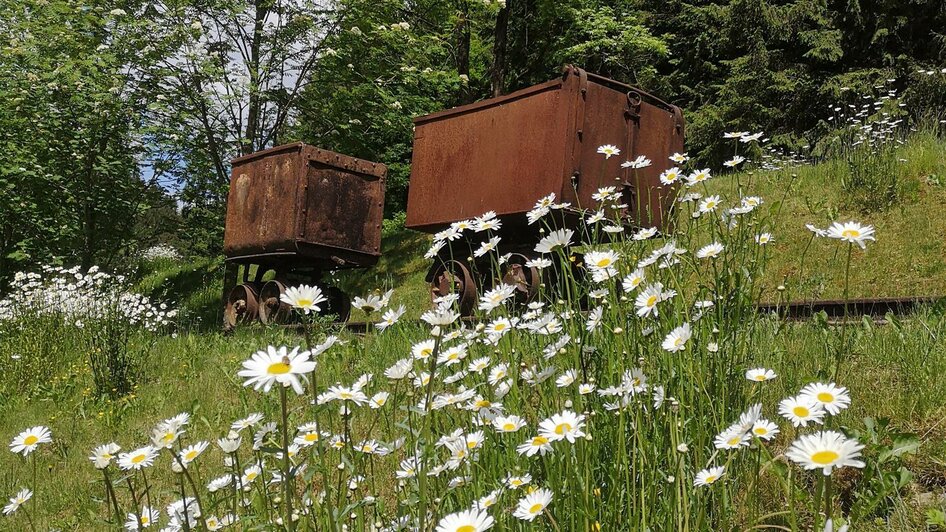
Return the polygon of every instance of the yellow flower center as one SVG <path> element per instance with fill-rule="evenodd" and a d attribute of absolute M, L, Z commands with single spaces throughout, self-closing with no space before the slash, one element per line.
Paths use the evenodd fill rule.
<path fill-rule="evenodd" d="M 344 400 L 348 400 L 353 398 L 353 394 L 349 392 L 339 392 L 339 397 Z"/>
<path fill-rule="evenodd" d="M 473 440 L 467 442 L 467 447 L 470 449 L 474 449 L 477 445 L 477 441 Z"/>
<path fill-rule="evenodd" d="M 653 295 L 648 298 L 646 302 L 646 306 L 650 307 L 655 305 L 657 301 L 657 295 Z"/>
<path fill-rule="evenodd" d="M 449 360 L 456 360 L 458 357 L 458 353 L 454 352 L 453 352 L 446 358 Z"/>
<path fill-rule="evenodd" d="M 304 435 L 304 437 L 305 441 L 310 442 L 316 441 L 320 438 L 319 437 L 318 433 L 314 432 L 312 432 Z"/>
<path fill-rule="evenodd" d="M 313 304 L 313 300 L 309 299 L 301 298 L 303 299 L 298 299 L 296 302 L 296 306 L 299 307 L 307 307 L 312 305 Z"/>
<path fill-rule="evenodd" d="M 176 435 L 174 432 L 167 432 L 162 436 L 161 440 L 166 443 L 170 442 L 174 440 Z"/>
<path fill-rule="evenodd" d="M 860 235 L 860 231 L 859 231 L 855 229 L 847 229 L 842 232 L 842 237 L 849 238 L 858 238 Z"/>
<path fill-rule="evenodd" d="M 380 406 L 382 406 L 385 404 L 386 400 L 386 399 L 382 397 L 383 398 L 377 398 L 375 401 L 376 404 Z"/>
<path fill-rule="evenodd" d="M 267 373 L 275 375 L 289 373 L 291 369 L 290 365 L 283 362 L 277 362 L 270 365 L 267 369 Z"/>
<path fill-rule="evenodd" d="M 505 329 L 506 327 L 505 323 L 498 323 L 494 326 L 494 330 L 497 331 L 501 331 Z"/>
<path fill-rule="evenodd" d="M 475 405 L 478 408 L 486 408 L 491 406 L 491 402 L 488 400 L 483 399 L 476 402 Z"/>
<path fill-rule="evenodd" d="M 146 455 L 142 453 L 132 457 L 131 462 L 135 464 L 141 463 L 142 462 L 146 459 Z"/>
<path fill-rule="evenodd" d="M 761 374 L 759 376 L 758 374 L 755 378 L 756 381 L 765 381 L 766 379 L 765 375 Z"/>
<path fill-rule="evenodd" d="M 191 461 L 192 460 L 197 457 L 198 454 L 196 450 L 192 450 L 185 455 L 185 460 Z"/>
<path fill-rule="evenodd" d="M 507 422 L 502 427 L 504 431 L 512 431 L 515 429 L 515 425 L 512 423 Z"/>
<path fill-rule="evenodd" d="M 470 525 L 463 525 L 456 529 L 456 532 L 476 532 L 476 530 L 474 526 Z"/>
<path fill-rule="evenodd" d="M 609 258 L 601 258 L 596 264 L 597 267 L 602 268 L 609 266 L 611 263 L 611 259 Z"/>
<path fill-rule="evenodd" d="M 675 347 L 679 347 L 683 342 L 683 339 L 679 337 L 675 339 L 673 344 Z"/>
<path fill-rule="evenodd" d="M 755 434 L 760 435 L 764 435 L 768 433 L 767 429 L 763 427 L 756 427 L 753 431 Z"/>
<path fill-rule="evenodd" d="M 246 474 L 247 480 L 252 481 L 257 477 L 258 473 L 254 472 L 251 472 Z"/>
<path fill-rule="evenodd" d="M 549 441 L 548 439 L 542 436 L 537 436 L 533 439 L 532 444 L 534 446 L 540 446 L 548 443 Z"/>
<path fill-rule="evenodd" d="M 801 418 L 808 417 L 810 413 L 809 409 L 803 406 L 797 406 L 793 408 L 793 412 L 796 416 Z"/>
<path fill-rule="evenodd" d="M 38 437 L 34 435 L 29 435 L 23 440 L 23 444 L 26 446 L 30 446 L 36 444 L 38 441 Z"/>
<path fill-rule="evenodd" d="M 531 514 L 535 514 L 539 512 L 544 508 L 542 504 L 538 503 L 532 505 L 529 509 L 529 513 Z"/>
<path fill-rule="evenodd" d="M 706 208 L 709 209 L 715 208 L 716 202 L 712 201 L 708 201 L 706 204 Z"/>
<path fill-rule="evenodd" d="M 731 437 L 727 442 L 728 445 L 732 446 L 736 445 L 740 442 L 741 438 L 739 437 Z"/>
<path fill-rule="evenodd" d="M 372 448 L 370 445 L 366 445 L 362 447 L 362 451 L 366 453 L 368 453 L 372 452 Z"/>
<path fill-rule="evenodd" d="M 432 348 L 425 348 L 420 351 L 421 356 L 425 358 L 430 356 L 432 353 Z"/>
<path fill-rule="evenodd" d="M 556 426 L 554 430 L 556 434 L 561 435 L 572 430 L 572 426 L 568 423 L 561 423 Z"/>
<path fill-rule="evenodd" d="M 811 457 L 811 460 L 815 463 L 821 465 L 827 465 L 832 463 L 838 459 L 840 455 L 836 452 L 831 450 L 825 450 L 814 453 Z"/>
<path fill-rule="evenodd" d="M 512 486 L 518 486 L 522 485 L 522 481 L 519 479 L 514 479 L 510 482 Z"/>
<path fill-rule="evenodd" d="M 715 482 L 718 478 L 716 475 L 709 475 L 705 480 L 705 481 L 707 484 L 711 484 Z"/>
<path fill-rule="evenodd" d="M 822 402 L 826 403 L 830 403 L 834 401 L 834 395 L 828 392 L 821 392 L 817 394 L 817 399 Z"/>

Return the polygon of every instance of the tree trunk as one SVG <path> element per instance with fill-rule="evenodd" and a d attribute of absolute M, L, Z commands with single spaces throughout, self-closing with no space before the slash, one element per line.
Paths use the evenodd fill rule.
<path fill-rule="evenodd" d="M 468 4 L 466 0 L 461 0 L 458 15 L 459 19 L 455 30 L 457 71 L 459 75 L 463 75 L 469 78 L 470 68 L 471 30 L 470 24 Z M 469 103 L 471 92 L 468 84 L 460 88 L 460 103 Z"/>
<path fill-rule="evenodd" d="M 499 12 L 497 18 L 494 33 L 493 62 L 490 74 L 491 92 L 494 97 L 502 95 L 505 88 L 507 37 L 511 6 L 509 4 L 514 0 L 507 0 L 506 4 Z"/>
<path fill-rule="evenodd" d="M 258 124 L 261 112 L 260 77 L 260 52 L 264 23 L 268 13 L 268 0 L 258 0 L 256 5 L 252 38 L 250 45 L 250 60 L 247 66 L 250 80 L 250 86 L 246 128 L 241 144 L 241 154 L 245 155 L 256 151 L 256 140 Z"/>

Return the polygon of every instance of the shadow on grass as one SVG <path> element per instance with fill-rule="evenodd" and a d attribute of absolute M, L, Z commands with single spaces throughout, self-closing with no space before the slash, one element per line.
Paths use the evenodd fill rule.
<path fill-rule="evenodd" d="M 137 285 L 137 290 L 153 299 L 167 303 L 180 311 L 182 327 L 202 332 L 218 330 L 222 321 L 221 297 L 223 284 L 224 264 L 222 257 L 196 259 L 192 262 L 178 263 L 166 269 L 157 270 L 142 278 Z"/>

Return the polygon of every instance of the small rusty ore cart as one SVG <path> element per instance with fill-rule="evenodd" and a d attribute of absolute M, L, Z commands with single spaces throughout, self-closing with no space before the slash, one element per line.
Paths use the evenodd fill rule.
<path fill-rule="evenodd" d="M 469 312 L 477 298 L 477 285 L 484 290 L 494 277 L 520 288 L 519 300 L 534 297 L 538 282 L 538 272 L 525 266 L 539 237 L 538 224 L 527 226 L 525 215 L 540 197 L 555 192 L 557 201 L 570 202 L 573 208 L 564 213 L 564 224 L 576 227 L 581 219 L 581 208 L 596 205 L 591 196 L 602 186 L 618 186 L 628 207 L 622 215 L 626 226 L 667 228 L 674 187 L 660 185 L 659 174 L 673 165 L 668 156 L 683 151 L 684 123 L 681 110 L 633 87 L 568 66 L 559 79 L 495 98 L 416 118 L 406 226 L 432 234 L 454 223 L 494 210 L 502 221 L 500 252 L 512 254 L 501 272 L 492 272 L 489 261 L 470 262 L 469 256 L 478 243 L 470 241 L 475 235 L 448 243 L 436 259 L 427 276 L 434 297 L 450 292 L 459 293 L 461 310 Z M 654 164 L 643 169 L 622 169 L 622 163 L 640 156 L 648 157 Z M 607 158 L 597 152 L 601 145 L 614 145 L 621 149 L 621 155 Z"/>
<path fill-rule="evenodd" d="M 295 142 L 234 159 L 227 208 L 224 249 L 228 268 L 227 286 L 232 286 L 225 295 L 224 324 L 227 328 L 258 319 L 265 323 L 286 321 L 290 315 L 288 307 L 280 302 L 280 296 L 290 286 L 304 284 L 320 286 L 329 299 L 325 311 L 346 320 L 350 310 L 350 301 L 346 295 L 323 279 L 326 273 L 341 269 L 370 267 L 379 261 L 386 169 L 384 165 L 350 157 Z M 274 278 L 266 282 L 261 281 L 267 272 L 275 272 Z"/>

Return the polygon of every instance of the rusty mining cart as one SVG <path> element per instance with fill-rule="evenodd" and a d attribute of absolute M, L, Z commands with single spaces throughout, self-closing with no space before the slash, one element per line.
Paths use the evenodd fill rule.
<path fill-rule="evenodd" d="M 500 253 L 512 253 L 500 272 L 493 272 L 489 260 L 472 260 L 468 257 L 479 242 L 468 232 L 442 249 L 427 275 L 433 298 L 453 292 L 459 295 L 461 312 L 469 313 L 476 302 L 478 289 L 488 289 L 495 278 L 518 287 L 517 300 L 526 302 L 536 294 L 540 273 L 525 264 L 538 255 L 533 250 L 539 238 L 538 225 L 528 226 L 525 215 L 539 198 L 554 191 L 559 201 L 570 202 L 573 207 L 562 214 L 565 226 L 577 227 L 581 220 L 581 207 L 594 205 L 592 197 L 599 187 L 619 185 L 628 206 L 622 217 L 626 227 L 667 227 L 675 189 L 660 184 L 659 174 L 673 165 L 668 156 L 683 151 L 684 122 L 681 110 L 631 86 L 568 66 L 560 78 L 499 97 L 416 118 L 406 226 L 432 234 L 460 221 L 494 210 L 502 221 Z M 650 167 L 634 170 L 622 168 L 622 162 L 642 155 L 654 162 Z M 609 144 L 622 149 L 619 157 L 604 158 L 597 147 Z M 546 268 L 544 276 L 558 275 Z"/>
<path fill-rule="evenodd" d="M 299 143 L 294 143 L 265 150 L 234 159 L 227 205 L 224 249 L 227 263 L 227 272 L 224 314 L 224 326 L 231 329 L 238 324 L 259 320 L 266 324 L 286 322 L 291 315 L 290 309 L 279 300 L 289 286 L 304 284 L 320 286 L 328 299 L 324 313 L 337 315 L 343 322 L 350 314 L 350 301 L 347 295 L 325 280 L 326 274 L 335 270 L 372 267 L 379 259 L 386 170 L 384 165 L 339 154 Z M 263 276 L 274 271 L 274 278 L 263 283 Z"/>

